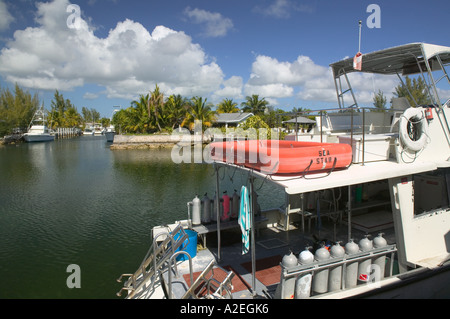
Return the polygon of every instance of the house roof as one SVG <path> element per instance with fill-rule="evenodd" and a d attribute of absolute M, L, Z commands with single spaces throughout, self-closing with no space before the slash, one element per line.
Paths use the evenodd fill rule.
<path fill-rule="evenodd" d="M 283 124 L 288 123 L 307 124 L 312 124 L 316 123 L 316 121 L 306 118 L 307 117 L 297 116 L 299 117 L 295 118 L 285 121 L 282 122 Z"/>
<path fill-rule="evenodd" d="M 216 123 L 225 124 L 237 124 L 246 121 L 246 120 L 255 115 L 252 113 L 220 113 L 216 115 Z"/>

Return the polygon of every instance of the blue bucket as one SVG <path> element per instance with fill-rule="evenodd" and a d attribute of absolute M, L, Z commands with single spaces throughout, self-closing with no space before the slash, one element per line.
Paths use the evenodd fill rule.
<path fill-rule="evenodd" d="M 196 256 L 197 252 L 197 232 L 190 230 L 185 230 L 186 234 L 188 235 L 188 239 L 185 240 L 181 246 L 176 250 L 178 251 L 182 250 L 186 252 L 193 258 Z M 177 256 L 176 260 L 179 261 L 184 261 L 189 259 L 185 254 L 181 254 Z M 174 236 L 174 239 L 177 239 L 180 235 L 180 233 L 179 233 Z"/>

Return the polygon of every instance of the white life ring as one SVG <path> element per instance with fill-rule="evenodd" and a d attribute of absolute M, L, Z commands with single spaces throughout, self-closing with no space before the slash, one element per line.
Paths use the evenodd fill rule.
<path fill-rule="evenodd" d="M 402 141 L 405 147 L 406 148 L 412 151 L 417 152 L 423 149 L 427 143 L 428 133 L 428 123 L 424 114 L 422 108 L 408 108 L 401 117 L 399 121 L 399 134 Z M 419 137 L 413 139 L 409 134 L 411 130 L 407 125 L 412 125 L 410 124 L 419 126 L 414 130 L 418 130 Z"/>

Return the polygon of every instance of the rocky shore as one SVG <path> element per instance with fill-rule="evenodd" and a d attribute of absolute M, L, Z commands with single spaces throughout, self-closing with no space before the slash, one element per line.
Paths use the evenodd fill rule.
<path fill-rule="evenodd" d="M 203 142 L 201 136 L 172 135 L 115 135 L 113 143 L 110 147 L 111 150 L 143 149 L 150 149 L 169 148 L 178 145 L 183 146 L 190 145 L 201 142 L 204 143 L 209 143 L 210 139 L 206 137 L 203 138 Z"/>

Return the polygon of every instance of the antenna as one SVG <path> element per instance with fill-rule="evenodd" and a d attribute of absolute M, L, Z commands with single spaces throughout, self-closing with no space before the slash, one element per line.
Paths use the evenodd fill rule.
<path fill-rule="evenodd" d="M 359 43 L 358 52 L 361 52 L 361 36 L 362 22 L 363 21 L 359 20 Z"/>

